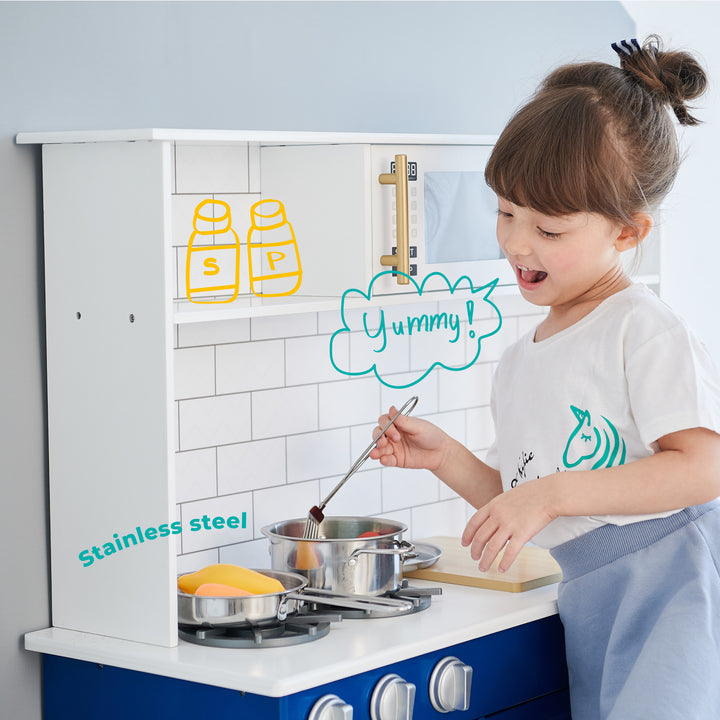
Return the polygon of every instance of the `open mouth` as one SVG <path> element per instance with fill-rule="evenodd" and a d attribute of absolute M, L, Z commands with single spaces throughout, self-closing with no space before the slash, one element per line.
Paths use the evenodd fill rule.
<path fill-rule="evenodd" d="M 547 276 L 547 272 L 539 270 L 530 269 L 520 265 L 517 265 L 517 271 L 520 278 L 527 284 L 535 284 L 543 281 Z"/>

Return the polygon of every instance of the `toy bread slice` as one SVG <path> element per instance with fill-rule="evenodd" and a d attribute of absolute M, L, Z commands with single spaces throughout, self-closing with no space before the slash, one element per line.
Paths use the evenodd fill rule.
<path fill-rule="evenodd" d="M 201 585 L 209 583 L 224 585 L 245 590 L 251 594 L 265 594 L 285 591 L 284 586 L 276 579 L 252 570 L 229 564 L 214 564 L 192 573 L 181 576 L 178 580 L 178 588 L 185 593 L 193 594 Z"/>

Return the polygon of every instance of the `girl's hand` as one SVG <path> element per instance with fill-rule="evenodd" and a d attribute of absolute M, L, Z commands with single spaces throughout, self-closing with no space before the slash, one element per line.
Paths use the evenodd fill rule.
<path fill-rule="evenodd" d="M 400 415 L 378 441 L 376 446 L 370 454 L 370 458 L 379 460 L 382 465 L 390 467 L 413 468 L 422 468 L 436 471 L 444 459 L 450 439 L 441 429 L 426 420 Z M 387 414 L 381 416 L 373 433 L 374 438 L 378 436 L 382 429 L 398 411 L 393 405 Z"/>
<path fill-rule="evenodd" d="M 500 552 L 506 548 L 498 568 L 502 573 L 509 568 L 524 545 L 538 532 L 550 523 L 557 515 L 552 509 L 549 487 L 551 481 L 550 476 L 524 483 L 495 497 L 475 513 L 468 523 L 462 535 L 462 545 L 471 547 L 471 557 L 479 562 L 479 569 L 483 572 L 487 571 Z"/>

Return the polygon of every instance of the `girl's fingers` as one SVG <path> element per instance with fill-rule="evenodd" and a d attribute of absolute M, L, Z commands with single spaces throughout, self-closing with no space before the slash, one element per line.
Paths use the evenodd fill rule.
<path fill-rule="evenodd" d="M 481 572 L 487 572 L 499 554 L 506 545 L 508 538 L 499 532 L 495 532 L 489 540 L 485 544 L 480 557 L 478 567 Z"/>
<path fill-rule="evenodd" d="M 462 546 L 467 547 L 472 543 L 476 533 L 480 527 L 488 518 L 488 514 L 485 508 L 481 508 L 471 517 L 464 530 L 461 539 Z"/>
<path fill-rule="evenodd" d="M 500 572 L 504 572 L 509 569 L 512 564 L 523 547 L 524 543 L 518 541 L 518 540 L 511 538 L 505 547 L 505 550 L 502 558 L 499 564 L 498 568 Z"/>

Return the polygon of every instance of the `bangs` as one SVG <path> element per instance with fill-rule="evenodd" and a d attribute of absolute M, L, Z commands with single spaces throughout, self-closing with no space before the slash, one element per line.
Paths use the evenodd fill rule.
<path fill-rule="evenodd" d="M 609 113 L 601 104 L 596 92 L 588 87 L 555 88 L 550 93 L 541 91 L 511 119 L 495 145 L 485 170 L 485 181 L 497 195 L 517 205 L 530 208 L 545 215 L 558 216 L 579 212 L 593 212 L 620 219 L 624 216 L 621 187 L 627 187 L 628 173 L 610 128 Z"/>

